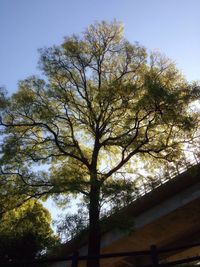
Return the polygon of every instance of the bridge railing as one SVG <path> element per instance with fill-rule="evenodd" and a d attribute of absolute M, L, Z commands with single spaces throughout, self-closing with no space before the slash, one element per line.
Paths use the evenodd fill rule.
<path fill-rule="evenodd" d="M 183 173 L 192 167 L 200 163 L 200 162 L 199 158 L 195 158 L 184 163 L 186 164 L 179 166 L 177 163 L 176 170 L 169 172 L 166 176 L 166 174 L 157 178 L 158 179 L 154 179 L 152 183 L 147 179 L 146 184 L 144 182 L 143 186 L 142 183 L 137 197 L 135 198 L 138 198 L 152 191 L 156 188 L 160 186 L 174 178 Z"/>
<path fill-rule="evenodd" d="M 160 174 L 162 175 L 155 177 L 154 175 L 154 179 L 151 180 L 149 177 L 145 177 L 139 178 L 139 183 L 137 187 L 134 191 L 130 202 L 129 203 L 125 203 L 121 206 L 118 209 L 118 210 L 132 203 L 138 199 L 149 193 L 159 187 L 186 171 L 192 167 L 198 164 L 200 164 L 200 158 L 194 155 L 193 154 L 193 159 L 190 158 L 187 162 L 185 159 L 184 165 L 182 162 L 182 165 L 178 163 L 174 166 L 174 170 L 172 171 L 168 171 L 168 173 L 164 175 L 165 174 Z M 109 207 L 102 212 L 102 218 L 105 218 L 115 214 L 117 208 Z"/>
<path fill-rule="evenodd" d="M 147 257 L 148 255 L 149 259 L 148 264 L 142 265 L 133 265 L 129 264 L 129 266 L 140 267 L 157 267 L 180 266 L 181 264 L 192 263 L 200 261 L 200 254 L 190 257 L 180 259 L 173 261 L 168 261 L 166 257 L 161 257 L 165 254 L 169 254 L 169 253 L 173 254 L 179 251 L 183 251 L 192 248 L 196 247 L 200 247 L 200 243 L 189 244 L 168 248 L 159 248 L 155 245 L 152 245 L 149 250 L 135 251 L 124 252 L 114 253 L 109 253 L 91 256 L 85 256 L 79 255 L 78 251 L 75 251 L 72 256 L 63 257 L 59 257 L 51 259 L 40 259 L 29 261 L 22 261 L 4 262 L 0 262 L 1 267 L 6 267 L 10 266 L 17 267 L 35 267 L 52 266 L 56 263 L 57 265 L 62 262 L 69 263 L 67 266 L 78 267 L 81 261 L 86 261 L 89 259 L 99 259 L 99 260 L 103 259 L 133 257 L 142 256 Z M 71 266 L 70 263 L 71 261 Z"/>

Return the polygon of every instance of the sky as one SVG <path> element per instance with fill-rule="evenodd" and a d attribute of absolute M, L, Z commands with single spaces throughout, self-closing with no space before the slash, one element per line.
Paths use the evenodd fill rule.
<path fill-rule="evenodd" d="M 62 43 L 64 37 L 74 33 L 79 34 L 89 25 L 95 22 L 104 20 L 109 21 L 116 19 L 124 23 L 125 31 L 125 35 L 129 41 L 134 42 L 136 41 L 143 45 L 149 50 L 158 50 L 174 61 L 189 81 L 196 80 L 200 80 L 200 17 L 199 13 L 200 9 L 200 0 L 94 0 L 0 0 L 0 86 L 4 86 L 11 93 L 17 90 L 17 82 L 22 79 L 34 74 L 39 74 L 38 63 L 39 58 L 38 49 Z"/>
<path fill-rule="evenodd" d="M 174 61 L 189 81 L 200 80 L 200 0 L 0 0 L 0 86 L 4 86 L 10 94 L 16 91 L 18 81 L 26 78 L 31 75 L 35 74 L 39 75 L 38 62 L 39 58 L 38 49 L 61 44 L 65 36 L 76 34 L 81 34 L 87 26 L 95 22 L 104 20 L 109 21 L 115 19 L 123 23 L 125 28 L 125 36 L 132 43 L 136 41 L 147 48 L 147 51 L 158 50 Z"/>

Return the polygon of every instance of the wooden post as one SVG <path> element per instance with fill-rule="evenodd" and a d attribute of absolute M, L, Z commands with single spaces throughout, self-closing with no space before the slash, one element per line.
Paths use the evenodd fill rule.
<path fill-rule="evenodd" d="M 156 245 L 152 245 L 150 248 L 151 254 L 152 266 L 154 267 L 158 267 L 159 265 L 158 255 L 157 246 Z"/>
<path fill-rule="evenodd" d="M 71 267 L 78 267 L 78 261 L 79 253 L 80 252 L 76 251 L 73 253 L 72 263 Z"/>

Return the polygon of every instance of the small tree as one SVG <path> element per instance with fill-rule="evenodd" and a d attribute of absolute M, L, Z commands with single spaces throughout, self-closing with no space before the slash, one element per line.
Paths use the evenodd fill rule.
<path fill-rule="evenodd" d="M 4 213 L 0 220 L 0 261 L 23 260 L 29 260 L 33 259 L 38 256 L 48 248 L 52 248 L 59 240 L 54 235 L 52 230 L 50 226 L 51 218 L 49 212 L 38 202 L 34 200 L 30 200 L 24 204 L 19 208 L 14 209 L 11 211 Z"/>
<path fill-rule="evenodd" d="M 88 27 L 82 37 L 75 36 L 67 37 L 61 46 L 57 46 L 41 50 L 40 66 L 46 76 L 45 81 L 34 76 L 19 83 L 19 90 L 11 97 L 7 99 L 2 95 L 2 101 L 1 124 L 4 129 L 4 144 L 2 148 L 2 177 L 11 175 L 16 178 L 12 181 L 28 196 L 38 196 L 48 194 L 82 194 L 88 206 L 89 216 L 89 228 L 88 255 L 100 254 L 100 226 L 99 222 L 101 202 L 104 195 L 112 194 L 116 185 L 124 187 L 123 178 L 119 178 L 119 171 L 127 171 L 127 167 L 134 166 L 139 162 L 151 158 L 173 161 L 181 155 L 182 145 L 191 139 L 195 118 L 188 107 L 192 100 L 193 87 L 189 85 L 176 68 L 173 63 L 164 57 L 154 53 L 148 56 L 145 48 L 137 44 L 130 44 L 123 36 L 123 26 L 116 22 L 110 23 L 102 22 Z M 45 164 L 45 170 L 36 173 L 34 168 L 38 163 Z M 98 260 L 89 260 L 87 266 L 92 267 L 100 266 Z"/>

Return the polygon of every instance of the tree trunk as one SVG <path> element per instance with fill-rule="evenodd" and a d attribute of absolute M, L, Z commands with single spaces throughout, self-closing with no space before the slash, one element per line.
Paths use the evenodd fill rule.
<path fill-rule="evenodd" d="M 89 229 L 88 248 L 88 256 L 96 256 L 100 254 L 100 229 L 99 218 L 100 210 L 99 206 L 100 190 L 98 183 L 98 181 L 97 180 L 92 182 L 90 194 L 89 214 Z M 100 266 L 99 262 L 100 262 L 98 258 L 94 258 L 96 259 L 88 259 L 87 263 L 87 267 L 98 267 Z"/>

